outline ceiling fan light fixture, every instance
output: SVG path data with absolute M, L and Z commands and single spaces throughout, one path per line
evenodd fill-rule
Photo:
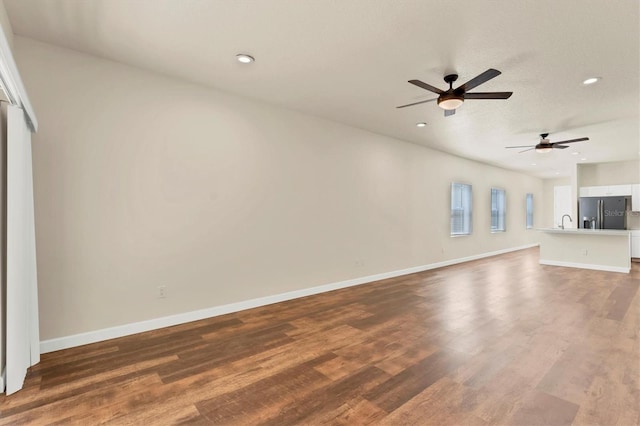
M 554 149 L 550 146 L 547 146 L 543 145 L 542 146 L 538 146 L 534 149 L 538 153 L 548 153 L 552 151 Z
M 437 102 L 439 107 L 445 110 L 454 110 L 462 105 L 464 101 L 464 97 L 451 94 L 443 95 L 438 98 Z
M 463 104 L 466 99 L 508 99 L 512 94 L 512 92 L 475 92 L 469 93 L 469 91 L 501 74 L 497 69 L 489 69 L 454 89 L 453 84 L 458 78 L 457 74 L 449 74 L 444 76 L 444 80 L 449 86 L 448 90 L 443 90 L 431 85 L 415 79 L 407 81 L 410 83 L 430 92 L 438 94 L 437 103 L 439 107 L 445 110 L 445 118 L 455 114 L 455 110 Z M 420 104 L 432 101 L 433 99 L 398 106 L 397 108 L 402 108 Z
M 535 145 L 515 146 L 508 146 L 504 148 L 515 148 L 519 149 L 526 148 L 518 153 L 530 152 L 528 151 L 534 150 L 538 153 L 548 153 L 556 149 L 564 149 L 569 148 L 568 144 L 579 142 L 587 141 L 590 139 L 586 137 L 572 139 L 554 142 L 550 142 L 548 138 L 547 140 L 548 132 L 540 134 L 541 139 L 539 143 Z M 580 153 L 578 152 L 574 152 L 574 156 Z

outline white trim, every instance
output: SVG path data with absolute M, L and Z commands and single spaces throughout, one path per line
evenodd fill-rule
M 568 262 L 549 260 L 540 259 L 539 263 L 543 265 L 556 266 L 565 267 L 586 269 L 603 271 L 623 273 L 630 273 L 630 267 L 620 267 L 604 265 L 589 264 Z
M 6 373 L 6 369 L 3 368 L 2 372 L 0 376 L 0 393 L 4 393 L 5 391 L 5 385 L 6 379 L 5 381 Z
M 32 163 L 31 134 L 24 111 L 19 106 L 9 105 L 7 109 L 6 200 L 6 297 L 5 301 L 6 315 L 5 321 L 6 341 L 4 348 L 6 355 L 6 394 L 9 395 L 22 389 L 28 368 L 39 361 L 39 345 L 40 341 L 38 328 L 37 277 Z
M 38 122 L 28 96 L 13 56 L 12 51 L 4 31 L 0 30 L 0 86 L 4 91 L 8 99 L 11 104 L 21 108 L 24 112 L 27 124 L 32 132 L 37 132 L 38 126 Z
M 46 353 L 120 337 L 222 315 L 272 304 L 344 288 L 443 267 L 538 246 L 537 243 L 455 259 L 399 270 L 362 277 L 294 291 L 208 308 L 114 327 L 41 341 L 40 346 L 41 353 Z

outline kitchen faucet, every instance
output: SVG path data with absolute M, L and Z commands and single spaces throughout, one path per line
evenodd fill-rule
M 567 217 L 568 217 L 570 222 L 572 222 L 570 215 L 566 214 L 565 214 L 562 216 L 560 228 L 564 230 L 565 229 L 564 224 L 564 218 Z

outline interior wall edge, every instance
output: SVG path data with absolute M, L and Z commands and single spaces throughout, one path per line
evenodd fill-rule
M 534 243 L 480 254 L 383 273 L 292 291 L 209 308 L 162 317 L 78 334 L 45 340 L 40 342 L 40 350 L 42 354 L 126 336 L 134 334 L 158 329 L 214 317 L 268 305 L 354 286 L 366 284 L 382 280 L 468 262 L 511 252 L 537 247 L 539 243 Z

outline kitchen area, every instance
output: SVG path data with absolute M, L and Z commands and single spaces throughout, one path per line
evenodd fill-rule
M 640 261 L 640 160 L 612 163 L 576 164 L 576 174 L 570 178 L 553 180 L 547 186 L 549 192 L 553 188 L 553 226 L 539 228 L 540 240 L 540 263 L 546 265 L 570 267 L 626 273 L 630 273 L 632 261 Z

